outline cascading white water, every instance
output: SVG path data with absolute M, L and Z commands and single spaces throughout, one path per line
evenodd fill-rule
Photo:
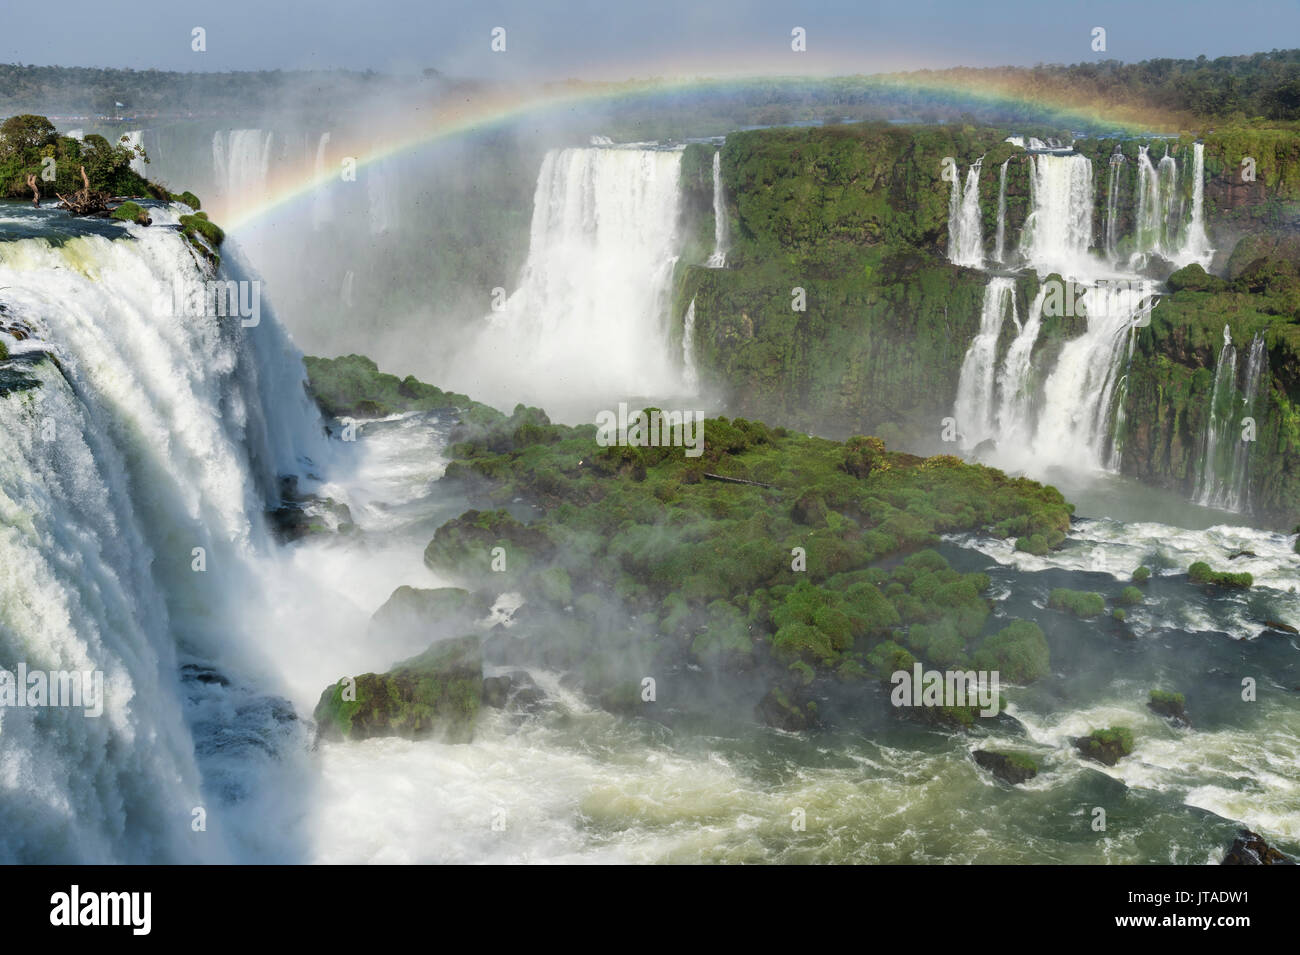
M 695 300 L 693 296 L 684 315 L 682 344 L 683 358 L 683 376 L 685 385 L 688 391 L 692 393 L 697 392 L 699 383 L 697 366 L 694 358 L 695 327 L 696 318 L 695 311 Z
M 1252 415 L 1267 362 L 1267 347 L 1261 334 L 1253 338 L 1247 358 L 1243 388 L 1237 390 L 1237 352 L 1231 340 L 1230 327 L 1225 325 L 1223 344 L 1217 364 L 1209 411 L 1201 448 L 1201 462 L 1194 494 L 1197 503 L 1236 512 L 1247 509 L 1249 501 L 1249 460 L 1254 441 L 1243 439 L 1244 417 Z
M 1027 319 L 1010 345 L 997 377 L 999 401 L 996 415 L 997 439 L 1000 448 L 1020 448 L 1028 446 L 1033 434 L 1034 397 L 1030 377 L 1032 354 L 1041 329 L 1047 287 L 1041 287 L 1029 307 Z
M 123 135 L 124 145 L 133 151 L 142 145 L 143 130 L 132 130 Z M 139 155 L 135 154 L 130 162 L 130 170 L 143 177 L 148 177 L 148 166 Z
M 1000 170 L 998 203 L 997 210 L 997 220 L 994 258 L 1000 264 L 1006 264 L 1005 250 L 1006 218 L 1006 187 L 1008 167 L 1011 161 L 1010 156 L 1002 165 Z
M 325 187 L 314 190 L 312 211 L 314 227 L 319 228 L 333 219 L 334 215 L 331 190 Z M 331 133 L 327 131 L 320 135 L 317 145 L 314 161 L 314 172 L 317 182 L 324 180 L 327 163 L 326 150 L 331 138 Z
M 1151 307 L 1152 283 L 1128 282 L 1088 286 L 1081 295 L 1087 318 L 1087 331 L 1082 335 L 1065 343 L 1054 369 L 1043 384 L 1042 405 L 1033 440 L 1033 454 L 1036 459 L 1081 470 L 1102 469 L 1108 461 L 1115 408 L 1113 399 L 1133 320 Z
M 0 305 L 6 318 L 23 322 L 34 334 L 22 342 L 9 341 L 0 409 L 0 666 L 104 672 L 105 712 L 98 720 L 71 709 L 0 709 L 0 859 L 7 861 L 130 862 L 225 861 L 242 854 L 205 765 L 232 744 L 228 738 L 193 735 L 185 726 L 191 703 L 182 689 L 179 665 L 221 659 L 224 672 L 258 672 L 262 578 L 252 563 L 269 543 L 261 511 L 274 499 L 277 475 L 302 472 L 325 454 L 317 414 L 304 393 L 302 361 L 268 313 L 256 327 L 242 328 L 238 318 L 164 314 L 158 289 L 205 279 L 185 240 L 174 230 L 130 225 L 116 238 L 87 233 L 56 244 L 40 238 L 0 240 Z M 193 807 L 208 809 L 207 833 L 191 830 Z M 204 570 L 196 571 L 196 548 L 203 548 Z M 14 375 L 30 379 L 12 389 Z M 37 360 L 48 351 L 58 362 Z
M 723 268 L 726 264 L 726 255 L 729 241 L 727 212 L 723 193 L 720 158 L 722 150 L 714 151 L 712 163 L 713 207 L 715 226 L 715 246 L 706 263 L 709 268 Z
M 1255 442 L 1246 440 L 1237 432 L 1230 479 L 1223 504 L 1228 510 L 1241 511 L 1249 507 L 1250 455 Z M 1268 362 L 1267 347 L 1262 333 L 1257 333 L 1253 339 L 1248 357 L 1246 375 L 1240 412 L 1242 417 L 1255 417 L 1255 407 Z M 1243 421 L 1227 421 L 1230 434 L 1245 425 Z
M 1120 190 L 1121 174 L 1125 161 L 1123 154 L 1117 150 L 1112 156 L 1108 165 L 1107 202 L 1105 228 L 1105 254 L 1109 262 L 1115 263 L 1118 257 L 1118 202 Z
M 393 182 L 393 170 L 387 162 L 373 162 L 360 173 L 365 180 L 365 195 L 367 195 L 367 218 L 370 228 L 370 235 L 379 235 L 395 228 L 398 221 L 398 210 Z
M 979 332 L 966 353 L 961 370 L 954 413 L 962 439 L 962 447 L 971 449 L 987 438 L 995 436 L 997 346 L 1006 316 L 1015 314 L 1014 279 L 1007 277 L 993 277 L 985 290 Z
M 1021 257 L 1043 277 L 1056 272 L 1065 277 L 1067 288 L 1041 286 L 1024 323 L 999 362 L 996 351 L 1001 335 L 1000 313 L 990 307 L 1005 294 L 999 285 L 1009 279 L 993 278 L 986 292 L 980 329 L 968 349 L 959 383 L 954 413 L 966 435 L 967 450 L 986 438 L 994 439 L 998 459 L 1018 467 L 1064 466 L 1088 470 L 1119 465 L 1119 449 L 1113 438 L 1122 368 L 1134 321 L 1151 308 L 1153 284 L 1137 278 L 1118 282 L 1106 277 L 1100 263 L 1091 254 L 1094 196 L 1092 163 L 1083 155 L 1060 152 L 1038 152 L 1029 154 L 1030 209 L 1020 241 Z M 1035 354 L 1049 301 L 1053 306 L 1077 304 L 1087 323 L 1084 333 L 1064 343 L 1051 368 L 1036 367 Z M 1073 311 L 1052 314 L 1056 317 L 1074 315 Z
M 273 132 L 256 129 L 235 129 L 214 133 L 212 143 L 213 165 L 219 197 L 228 202 L 237 197 L 244 201 L 257 201 L 266 195 Z
M 1231 338 L 1230 326 L 1224 325 L 1223 342 L 1217 364 L 1206 427 L 1202 444 L 1201 465 L 1194 496 L 1198 503 L 1209 505 L 1215 502 L 1221 495 L 1223 490 L 1219 477 L 1220 471 L 1218 459 L 1219 444 L 1234 408 L 1233 393 L 1235 388 L 1236 368 L 1236 351 Z
M 668 311 L 672 273 L 681 247 L 678 232 L 681 152 L 677 150 L 597 147 L 554 150 L 546 154 L 538 177 L 528 253 L 518 287 L 469 346 L 472 359 L 450 363 L 449 376 L 455 387 L 509 407 L 522 398 L 542 404 L 549 412 L 578 421 L 631 396 L 670 395 L 682 388 L 681 363 L 668 347 Z
M 1138 204 L 1132 268 L 1141 268 L 1149 255 L 1156 254 L 1180 266 L 1195 261 L 1209 262 L 1208 239 L 1204 236 L 1203 208 L 1197 212 L 1198 200 L 1193 201 L 1193 222 L 1201 221 L 1198 232 L 1193 233 L 1193 223 L 1183 223 L 1183 202 L 1178 190 L 1178 167 L 1175 158 L 1167 152 L 1157 165 L 1152 163 L 1148 147 L 1142 145 L 1139 150 L 1137 178 Z M 1203 147 L 1198 144 L 1193 173 L 1195 180 L 1194 191 L 1203 194 Z
M 1084 275 L 1094 270 L 1087 255 L 1092 236 L 1093 202 L 1093 180 L 1091 163 L 1084 155 L 1056 155 L 1043 153 L 1027 156 L 1030 166 L 1031 208 L 1022 231 L 1021 248 L 1025 260 L 1041 274 L 1056 271 L 1068 276 Z
M 1193 145 L 1193 189 L 1191 217 L 1187 225 L 1183 245 L 1177 258 L 1180 264 L 1199 263 L 1203 268 L 1209 266 L 1214 250 L 1210 247 L 1204 221 L 1204 143 L 1198 142 Z
M 982 157 L 968 169 L 964 190 L 960 185 L 958 176 L 954 177 L 950 197 L 948 258 L 953 264 L 976 268 L 983 267 L 983 242 L 981 216 L 979 201 L 979 180 L 982 163 Z

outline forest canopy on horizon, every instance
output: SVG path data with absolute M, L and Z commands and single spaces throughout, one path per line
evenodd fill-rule
M 771 78 L 736 83 L 700 84 L 691 102 L 675 95 L 669 102 L 676 108 L 768 110 L 748 117 L 763 122 L 791 122 L 804 119 L 881 118 L 904 109 L 935 109 L 944 97 L 961 99 L 962 88 L 998 89 L 1007 99 L 1060 104 L 1099 111 L 1155 112 L 1187 118 L 1235 122 L 1300 120 L 1300 48 L 1211 59 L 1154 59 L 1128 64 L 1113 60 L 1029 67 L 966 68 L 816 79 Z M 422 74 L 397 76 L 373 72 L 258 71 L 213 73 L 0 64 L 0 115 L 32 112 L 55 116 L 206 115 L 242 114 L 311 101 L 326 90 L 334 107 L 378 93 L 440 95 L 478 87 L 475 81 L 451 79 L 430 66 Z M 899 102 L 896 88 L 910 84 L 943 86 L 943 95 L 923 92 Z M 982 105 L 974 98 L 958 107 L 983 120 L 1007 105 Z M 560 87 L 584 86 L 580 81 L 566 81 Z

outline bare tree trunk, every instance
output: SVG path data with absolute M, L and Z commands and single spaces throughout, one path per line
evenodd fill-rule
M 39 208 L 40 204 L 40 192 L 36 176 L 32 174 L 27 174 L 27 185 L 33 190 L 33 203 L 34 207 Z

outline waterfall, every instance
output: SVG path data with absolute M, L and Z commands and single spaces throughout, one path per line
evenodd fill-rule
M 723 192 L 720 161 L 721 149 L 714 153 L 712 163 L 713 207 L 715 226 L 715 246 L 706 263 L 709 268 L 723 268 L 726 264 L 726 255 L 728 244 L 728 221 Z
M 1198 142 L 1193 145 L 1193 192 L 1191 217 L 1187 227 L 1183 246 L 1178 257 L 1181 264 L 1199 263 L 1204 267 L 1208 267 L 1212 258 L 1214 250 L 1210 247 L 1204 221 L 1204 143 Z
M 103 672 L 104 713 L 95 719 L 74 708 L 0 709 L 0 859 L 7 862 L 222 862 L 237 855 L 226 791 L 209 772 L 214 762 L 256 746 L 242 734 L 256 734 L 233 709 L 205 734 L 187 723 L 203 685 L 183 683 L 182 666 L 221 659 L 224 672 L 256 673 L 266 625 L 263 574 L 254 561 L 270 547 L 263 514 L 283 473 L 303 473 L 325 454 L 317 415 L 304 393 L 302 361 L 269 313 L 247 329 L 237 319 L 167 314 L 157 290 L 206 279 L 184 239 L 174 230 L 122 226 L 118 239 L 88 225 L 86 235 L 0 240 L 0 309 L 32 330 L 32 336 L 9 345 L 0 405 L 0 667 Z M 219 280 L 244 281 L 235 250 L 227 248 Z M 208 810 L 208 831 L 199 837 L 190 829 L 192 806 Z M 194 547 L 206 554 L 205 572 L 195 572 Z M 63 231 L 85 221 L 63 217 Z
M 1067 276 L 1085 274 L 1092 269 L 1087 255 L 1092 236 L 1093 202 L 1092 163 L 1084 156 L 1076 154 L 1058 155 L 1042 153 L 1030 155 L 1031 210 L 1026 219 L 1021 240 L 1021 249 L 1025 259 L 1040 273 L 1058 271 Z
M 1249 470 L 1250 450 L 1254 442 L 1242 440 L 1243 417 L 1253 415 L 1267 361 L 1267 350 L 1262 334 L 1254 336 L 1247 358 L 1243 390 L 1237 391 L 1237 354 L 1231 340 L 1230 328 L 1225 325 L 1223 344 L 1217 364 L 1201 451 L 1201 464 L 1194 493 L 1196 503 L 1231 511 L 1241 511 L 1247 508 L 1249 500 Z
M 1219 459 L 1221 446 L 1232 424 L 1236 371 L 1236 351 L 1231 339 L 1230 326 L 1224 325 L 1223 343 L 1217 364 L 1206 427 L 1202 444 L 1201 464 L 1194 495 L 1195 502 L 1208 506 L 1218 506 L 1227 490 L 1220 476 L 1224 470 Z
M 683 374 L 685 386 L 688 392 L 693 393 L 697 392 L 699 383 L 697 368 L 694 355 L 695 329 L 695 299 L 693 296 L 684 317 L 683 324 L 682 350 L 683 354 Z
M 367 200 L 367 215 L 371 235 L 379 235 L 396 226 L 397 218 L 397 209 L 392 179 L 393 174 L 388 163 L 380 162 L 368 165 L 362 173 L 366 184 Z
M 995 385 L 997 346 L 1006 315 L 1015 313 L 1014 279 L 1007 277 L 993 277 L 985 290 L 979 331 L 967 352 L 961 369 L 954 414 L 963 437 L 962 446 L 968 450 L 986 439 L 995 436 L 995 422 L 996 400 Z
M 997 379 L 999 405 L 996 413 L 997 439 L 1000 448 L 1026 447 L 1032 437 L 1034 397 L 1030 377 L 1032 353 L 1041 328 L 1046 291 L 1046 287 L 1041 287 L 1030 305 L 1028 317 L 1009 347 Z
M 948 257 L 953 264 L 977 268 L 983 265 L 983 243 L 979 195 L 979 180 L 982 158 L 971 165 L 967 173 L 964 191 L 958 181 L 959 177 L 954 177 L 950 196 L 949 219 L 949 238 Z
M 1123 154 L 1117 150 L 1110 158 L 1107 189 L 1107 204 L 1105 226 L 1105 251 L 1108 261 L 1115 263 L 1118 258 L 1118 203 L 1121 179 L 1120 172 L 1125 162 Z
M 1150 307 L 1152 283 L 1102 283 L 1086 288 L 1083 294 L 1088 326 L 1084 334 L 1065 343 L 1054 368 L 1043 385 L 1042 406 L 1035 430 L 1032 453 L 1038 459 L 1083 470 L 1103 469 L 1108 459 L 1115 411 L 1114 394 L 1119 380 L 1121 363 L 1134 319 Z
M 995 245 L 995 260 L 1000 264 L 1005 264 L 1006 194 L 1006 184 L 1007 170 L 1011 159 L 1009 158 L 1002 164 L 1000 172 Z
M 127 148 L 133 150 L 142 145 L 143 130 L 134 130 L 126 133 L 123 137 L 126 141 Z M 135 154 L 130 162 L 131 170 L 142 177 L 147 177 L 148 167 L 142 158 Z
M 314 227 L 319 228 L 333 219 L 334 214 L 331 189 L 325 183 L 327 165 L 326 150 L 331 138 L 331 133 L 327 131 L 319 136 L 314 161 L 314 173 L 318 186 L 313 192 L 313 205 L 312 210 Z
M 238 197 L 241 202 L 257 201 L 266 194 L 270 154 L 273 132 L 256 129 L 234 129 L 224 134 L 219 131 L 214 133 L 212 143 L 213 163 L 218 191 L 221 198 L 228 202 Z
M 472 359 L 450 363 L 453 385 L 511 406 L 522 397 L 546 407 L 549 412 L 583 418 L 622 396 L 669 394 L 681 389 L 681 362 L 668 346 L 671 276 L 681 247 L 678 232 L 681 150 L 603 147 L 553 150 L 546 154 L 537 181 L 528 253 L 518 286 L 468 347 Z M 502 368 L 498 379 L 479 377 L 488 368 Z
M 1153 253 L 1177 263 L 1181 252 L 1179 241 L 1183 230 L 1181 221 L 1182 203 L 1178 193 L 1178 173 L 1176 160 L 1166 152 L 1157 165 L 1152 163 L 1147 146 L 1139 147 L 1138 170 L 1138 207 L 1133 268 L 1140 268 L 1148 255 Z

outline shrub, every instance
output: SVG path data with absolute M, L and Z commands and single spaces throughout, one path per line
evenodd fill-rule
M 1250 588 L 1253 584 L 1253 576 L 1247 572 L 1240 573 L 1218 572 L 1211 569 L 1207 563 L 1198 561 L 1189 566 L 1188 572 L 1189 577 L 1194 583 L 1244 589 Z
M 1132 576 L 1133 582 L 1137 584 L 1145 584 L 1151 576 L 1151 570 L 1144 565 L 1138 567 L 1134 572 Z
M 996 670 L 1005 679 L 1014 683 L 1027 683 L 1047 676 L 1050 672 L 1050 651 L 1043 631 L 1032 621 L 1016 620 L 997 633 L 987 637 L 972 658 L 977 669 Z
M 1055 609 L 1071 613 L 1078 617 L 1086 619 L 1098 616 L 1105 611 L 1105 601 L 1099 593 L 1075 591 L 1064 588 L 1057 588 L 1052 590 L 1049 596 L 1048 606 Z
M 1144 598 L 1142 591 L 1132 585 L 1124 588 L 1120 595 L 1116 599 L 1116 603 L 1127 606 L 1141 604 Z

